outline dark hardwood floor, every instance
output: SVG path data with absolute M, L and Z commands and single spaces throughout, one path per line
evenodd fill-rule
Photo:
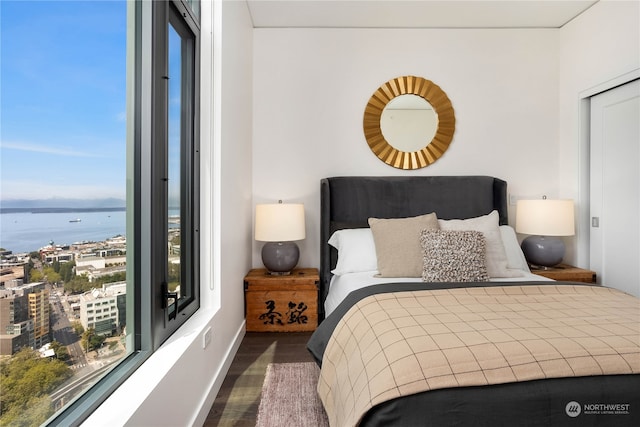
M 254 427 L 260 399 L 261 390 L 267 365 L 273 363 L 312 362 L 312 358 L 306 347 L 306 343 L 312 332 L 288 333 L 257 333 L 247 332 L 243 340 L 204 424 L 205 427 L 224 426 Z

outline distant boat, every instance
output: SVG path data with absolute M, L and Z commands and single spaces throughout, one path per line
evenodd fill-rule
M 81 222 L 81 219 L 80 218 L 76 218 L 76 219 L 69 220 L 70 224 L 71 223 Z

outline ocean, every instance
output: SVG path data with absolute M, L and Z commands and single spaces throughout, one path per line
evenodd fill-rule
M 35 208 L 27 212 L 11 212 L 3 211 L 0 215 L 0 247 L 13 252 L 18 253 L 35 251 L 51 242 L 62 245 L 85 241 L 102 241 L 118 235 L 126 235 L 126 214 L 124 210 L 97 210 L 87 209 L 55 211 Z

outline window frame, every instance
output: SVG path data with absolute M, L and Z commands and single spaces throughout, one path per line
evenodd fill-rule
M 188 5 L 179 0 L 156 4 L 153 11 L 154 24 L 152 82 L 152 115 L 150 148 L 152 167 L 149 191 L 141 193 L 151 195 L 152 214 L 148 215 L 151 225 L 151 236 L 148 256 L 150 260 L 149 273 L 151 286 L 162 295 L 160 299 L 152 299 L 153 349 L 155 350 L 199 308 L 199 106 L 199 28 Z M 181 289 L 182 296 L 173 304 L 168 304 L 168 251 L 167 247 L 168 201 L 168 159 L 169 82 L 171 78 L 168 67 L 169 40 L 168 30 L 170 24 L 181 37 L 182 42 L 181 83 L 180 142 L 181 150 L 180 167 L 181 177 L 180 189 L 181 249 L 181 274 L 181 287 L 187 286 L 186 291 Z

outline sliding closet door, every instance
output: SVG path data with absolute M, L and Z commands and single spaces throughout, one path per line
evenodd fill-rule
M 619 289 L 640 297 L 640 80 L 636 80 L 595 96 L 591 98 L 591 183 L 591 199 L 590 268 L 596 271 L 601 284 Z

